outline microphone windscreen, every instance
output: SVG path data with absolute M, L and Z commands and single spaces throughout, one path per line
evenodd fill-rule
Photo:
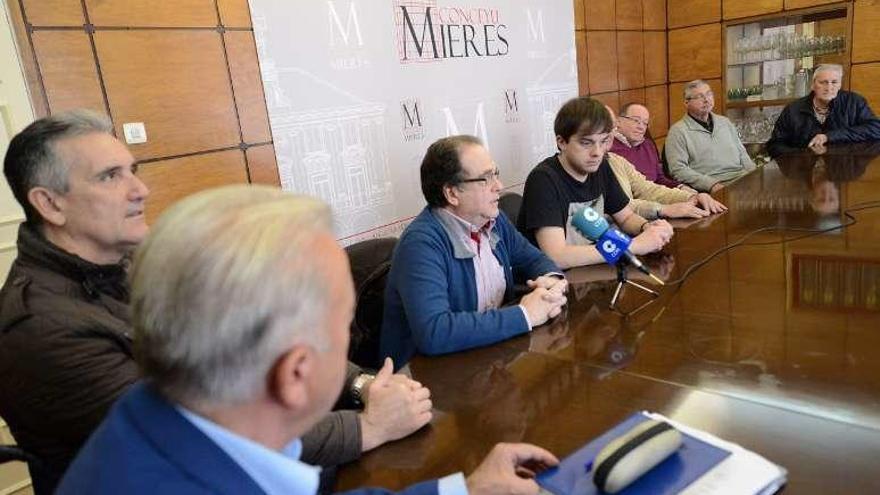
M 572 217 L 572 224 L 575 229 L 591 241 L 595 241 L 601 237 L 603 233 L 608 230 L 609 225 L 606 219 L 600 214 L 590 207 L 585 207 L 576 211 Z

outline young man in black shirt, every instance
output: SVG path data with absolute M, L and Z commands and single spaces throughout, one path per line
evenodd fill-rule
M 670 224 L 663 220 L 648 221 L 634 212 L 628 205 L 629 199 L 621 188 L 606 160 L 606 154 L 612 143 L 613 119 L 601 102 L 587 97 L 580 97 L 568 101 L 557 114 L 554 126 L 559 153 L 544 160 L 531 171 L 525 184 L 523 201 L 517 223 L 521 232 L 562 268 L 600 263 L 604 259 L 593 244 L 571 226 L 571 217 L 574 212 L 586 206 L 612 217 L 621 229 L 634 237 L 630 250 L 633 254 L 640 255 L 660 250 L 672 238 L 673 230 Z

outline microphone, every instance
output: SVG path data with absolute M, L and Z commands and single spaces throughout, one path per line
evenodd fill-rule
M 651 273 L 645 265 L 634 255 L 628 249 L 632 242 L 632 238 L 609 224 L 605 218 L 593 209 L 589 207 L 585 207 L 573 213 L 572 224 L 574 228 L 588 239 L 595 242 L 597 249 L 607 263 L 611 265 L 616 265 L 622 256 L 628 263 L 661 285 L 666 285 L 663 281 Z

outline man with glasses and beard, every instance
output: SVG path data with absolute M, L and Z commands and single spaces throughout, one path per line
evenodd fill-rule
M 695 80 L 686 84 L 684 90 L 684 101 L 687 111 L 686 115 L 670 128 L 665 145 L 665 155 L 670 173 L 675 180 L 686 184 L 697 191 L 713 193 L 746 174 L 755 169 L 755 165 L 746 151 L 732 122 L 726 117 L 712 113 L 714 106 L 714 95 L 710 86 L 702 80 Z
M 502 187 L 497 166 L 480 140 L 472 136 L 453 136 L 438 140 L 429 147 L 421 165 L 421 187 L 428 204 L 404 231 L 396 248 L 387 282 L 380 349 L 383 356 L 391 356 L 397 365 L 403 365 L 417 352 L 430 355 L 449 353 L 491 344 L 522 334 L 558 315 L 566 301 L 565 293 L 567 285 L 557 266 L 520 234 L 498 207 Z M 514 282 L 526 282 L 531 291 L 514 305 Z

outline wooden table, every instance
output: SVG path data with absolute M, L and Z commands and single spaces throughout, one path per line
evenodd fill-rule
M 616 282 L 613 268 L 601 266 L 570 270 L 571 287 L 568 308 L 559 318 L 530 334 L 486 348 L 435 358 L 416 357 L 410 364 L 414 377 L 431 388 L 436 411 L 432 424 L 411 437 L 380 448 L 340 471 L 338 487 L 379 486 L 395 489 L 420 480 L 473 469 L 496 441 L 523 441 L 538 444 L 563 457 L 639 409 L 654 411 L 752 449 L 789 470 L 786 493 L 880 493 L 880 160 L 878 146 L 833 147 L 820 158 L 808 152 L 772 162 L 721 192 L 720 199 L 731 208 L 729 213 L 697 222 L 678 222 L 674 239 L 661 255 L 646 257 L 653 270 L 669 281 L 656 299 L 627 287 L 617 312 L 607 308 Z

